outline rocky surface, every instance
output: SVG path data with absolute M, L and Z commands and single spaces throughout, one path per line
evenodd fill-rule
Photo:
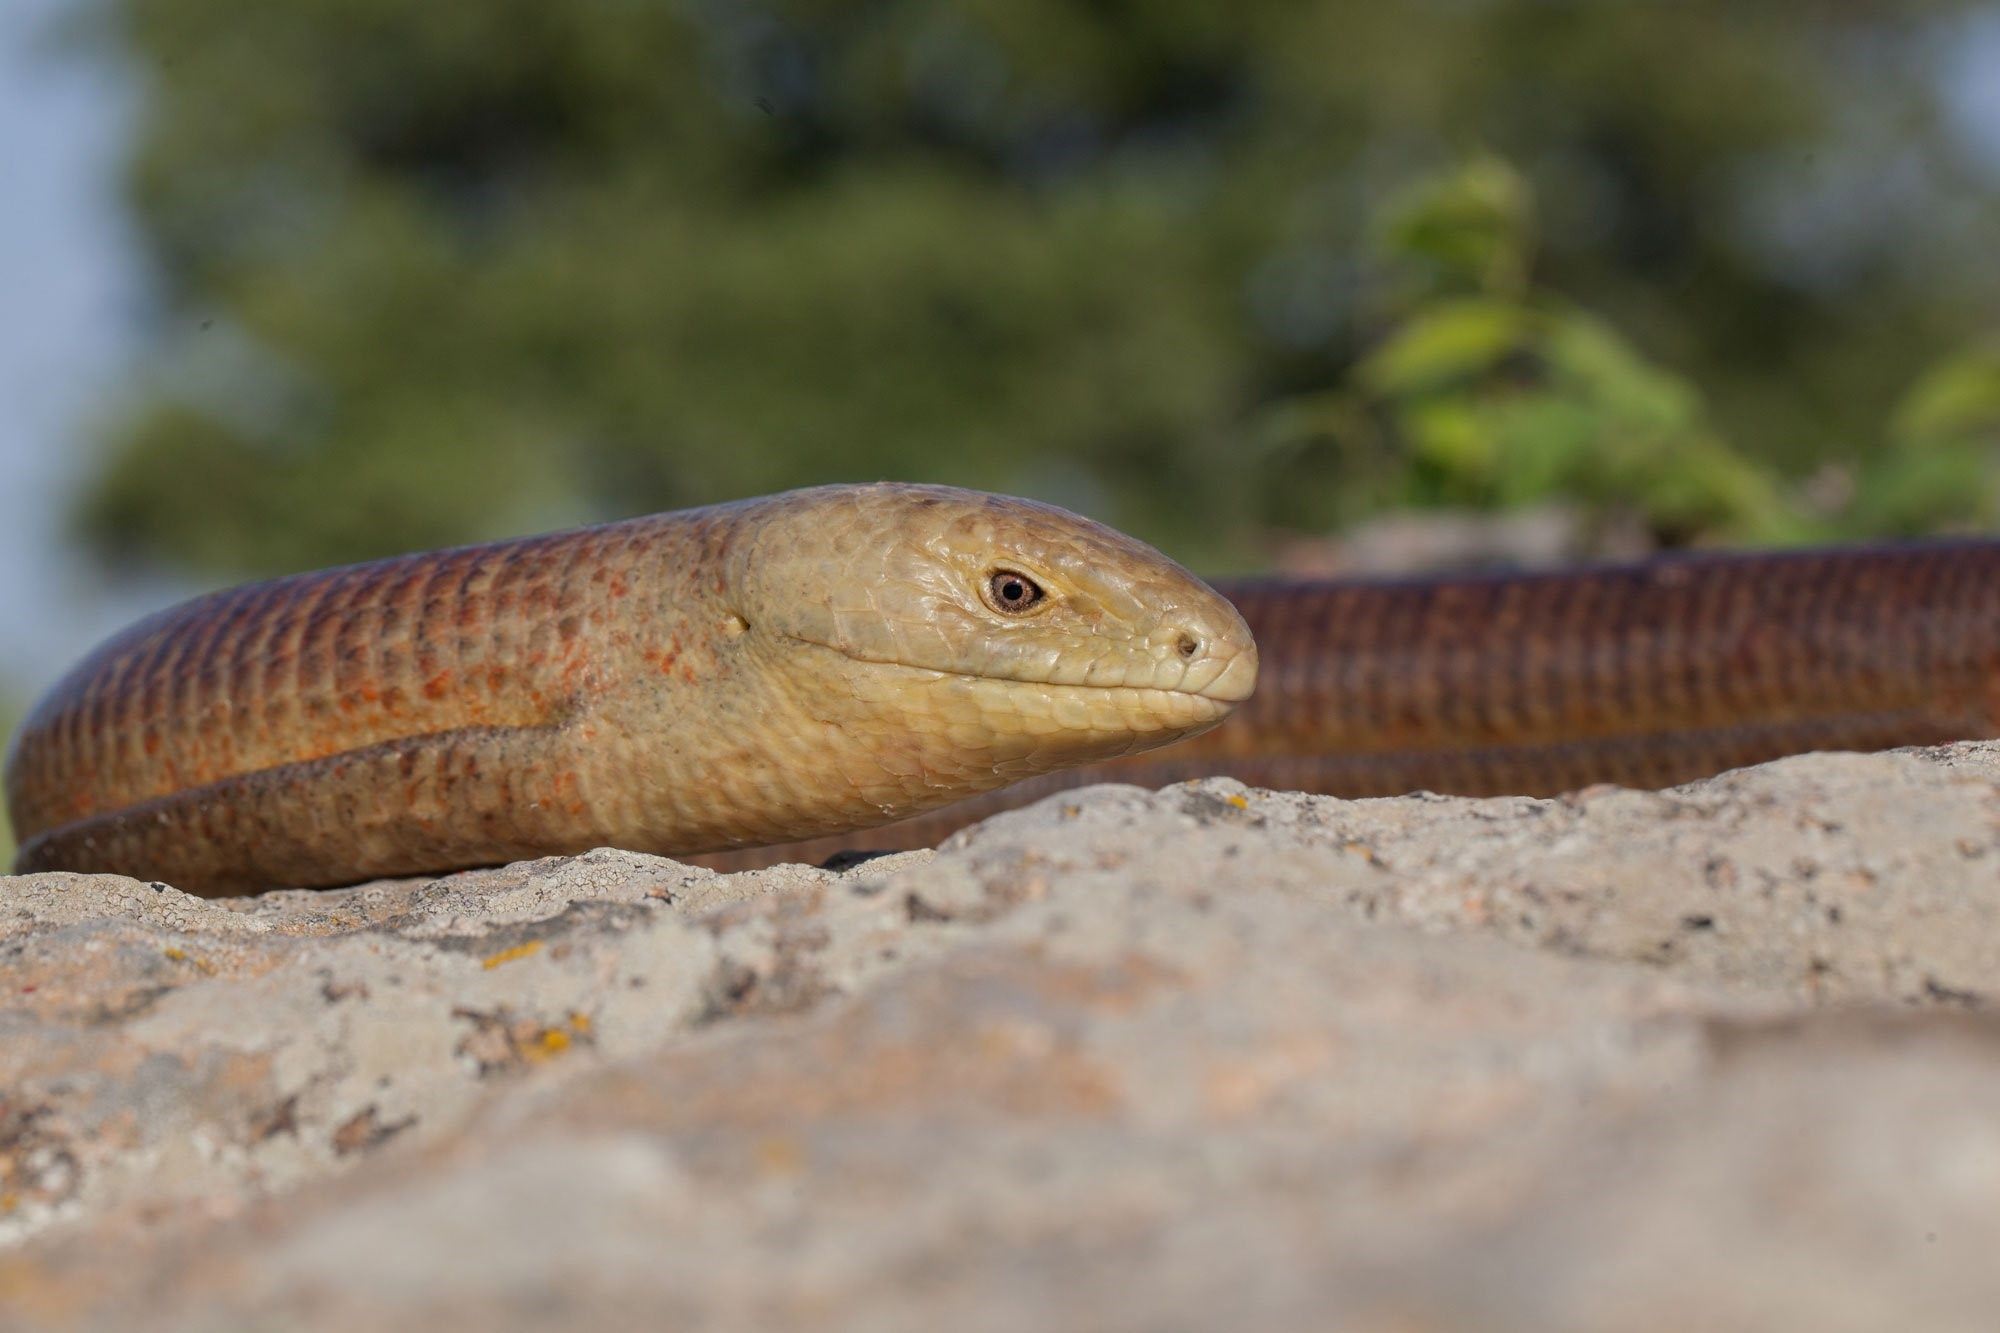
M 1209 782 L 1157 792 L 1097 787 L 989 821 L 945 845 L 832 873 L 798 866 L 729 877 L 617 851 L 430 880 L 213 903 L 128 879 L 48 875 L 0 879 L 0 1325 L 129 1328 L 691 1327 L 1492 1330 L 1991 1329 L 2000 1298 L 2000 870 L 2000 745 L 1870 756 L 1804 756 L 1661 795 L 1597 789 L 1565 799 L 1334 801 Z

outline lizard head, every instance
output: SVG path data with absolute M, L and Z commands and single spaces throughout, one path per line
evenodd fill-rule
M 749 502 L 730 558 L 732 603 L 748 647 L 789 683 L 788 695 L 803 712 L 840 731 L 859 762 L 850 772 L 903 814 L 1036 774 L 1158 746 L 1213 727 L 1252 692 L 1258 652 L 1243 619 L 1226 599 L 1157 550 L 1095 522 L 1042 503 L 936 486 L 881 484 L 823 487 Z

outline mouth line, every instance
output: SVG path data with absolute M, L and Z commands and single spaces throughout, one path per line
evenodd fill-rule
M 866 656 L 802 636 L 780 632 L 780 637 L 866 665 L 891 668 L 943 677 L 1040 687 L 1055 690 L 1085 690 L 1100 693 L 1151 693 L 1201 701 L 1219 708 L 1233 708 L 1242 701 L 1219 698 L 1203 691 L 1161 686 L 1046 681 L 933 667 Z

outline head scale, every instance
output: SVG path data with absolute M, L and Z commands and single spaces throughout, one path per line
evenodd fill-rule
M 1252 691 L 1258 657 L 1248 629 L 1229 602 L 1161 553 L 1123 534 L 1050 505 L 944 487 L 884 484 L 817 488 L 755 502 L 746 538 L 731 553 L 735 607 L 758 651 L 782 660 L 808 706 L 842 728 L 873 727 L 892 767 L 921 767 L 921 780 L 974 786 L 951 795 L 971 794 L 1025 776 L 1160 745 L 1213 726 Z

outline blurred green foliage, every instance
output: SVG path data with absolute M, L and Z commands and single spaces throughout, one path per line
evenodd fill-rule
M 2000 341 L 1983 341 L 1935 366 L 1912 387 L 1892 419 L 1891 448 L 1861 480 L 1854 503 L 1857 525 L 1865 530 L 1904 534 L 1919 533 L 1945 526 L 1976 530 L 2000 528 Z
M 1268 414 L 1263 436 L 1268 474 L 1317 474 L 1317 484 L 1270 497 L 1273 517 L 1301 530 L 1334 527 L 1381 510 L 1432 504 L 1498 508 L 1564 495 L 1589 507 L 1629 507 L 1668 540 L 1703 536 L 1765 542 L 1799 538 L 1806 530 L 1766 472 L 1718 439 L 1696 388 L 1648 362 L 1605 324 L 1528 284 L 1532 230 L 1527 186 L 1508 166 L 1489 157 L 1418 187 L 1388 208 L 1380 242 L 1383 262 L 1399 275 L 1396 320 L 1339 388 L 1293 399 Z
M 147 376 L 111 421 L 80 528 L 106 557 L 222 575 L 281 569 L 832 479 L 919 477 L 1035 494 L 1089 509 L 1212 567 L 1255 562 L 1266 530 L 1343 521 L 1385 502 L 1509 503 L 1554 489 L 1641 508 L 1667 535 L 1788 536 L 1790 487 L 1831 460 L 1867 476 L 1904 477 L 1909 498 L 1857 500 L 1841 522 L 1906 529 L 1962 493 L 1894 461 L 1971 454 L 1884 431 L 1896 400 L 1932 359 L 1981 333 L 2000 290 L 1992 249 L 1997 177 L 1942 104 L 1951 54 L 1988 8 L 1968 0 L 1863 0 L 1828 10 L 1745 0 L 1359 2 L 1355 0 L 974 0 L 951 6 L 852 0 L 102 0 L 105 39 L 130 54 L 144 88 L 129 194 L 159 281 Z

